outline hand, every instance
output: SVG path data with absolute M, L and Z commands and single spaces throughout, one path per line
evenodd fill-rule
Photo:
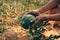
M 27 13 L 27 14 L 31 14 L 36 17 L 37 16 L 39 15 L 39 11 L 38 10 L 34 10 L 32 11 Z
M 48 16 L 40 15 L 38 16 L 33 20 L 30 21 L 33 22 L 37 21 L 38 22 L 42 22 L 47 20 L 48 22 L 47 17 Z

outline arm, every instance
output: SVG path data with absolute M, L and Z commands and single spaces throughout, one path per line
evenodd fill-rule
M 35 21 L 39 22 L 48 21 L 60 21 L 60 13 L 57 14 L 49 15 L 44 16 L 46 15 L 41 15 L 37 16 L 34 20 L 31 20 L 31 22 L 35 22 Z
M 57 5 L 58 7 L 58 3 L 54 0 L 50 0 L 47 4 L 39 9 L 39 12 L 42 13 L 43 13 L 56 7 Z
M 60 13 L 58 14 L 50 15 L 46 17 L 48 21 L 49 20 L 56 21 L 60 21 Z

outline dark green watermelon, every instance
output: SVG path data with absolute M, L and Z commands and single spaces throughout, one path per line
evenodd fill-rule
M 31 24 L 31 20 L 35 19 L 35 16 L 34 16 L 30 14 L 24 14 L 23 16 L 18 19 L 21 25 L 24 29 L 28 29 L 30 27 L 31 29 L 31 27 L 34 29 L 41 27 L 46 26 L 49 24 L 48 21 L 41 23 L 35 23 L 36 22 L 32 23 Z M 30 25 L 33 25 L 34 24 L 34 26 L 33 27 Z
M 28 29 L 31 23 L 30 21 L 34 19 L 36 17 L 30 14 L 26 14 L 28 15 L 24 15 L 18 19 L 20 20 L 19 21 L 22 26 L 24 29 Z

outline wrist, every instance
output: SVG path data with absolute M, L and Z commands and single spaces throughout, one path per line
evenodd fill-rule
M 46 15 L 45 18 L 45 20 L 49 21 L 50 20 L 48 15 Z

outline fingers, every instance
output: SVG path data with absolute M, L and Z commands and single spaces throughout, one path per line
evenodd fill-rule
M 46 17 L 42 15 L 37 16 L 35 19 L 31 20 L 31 22 L 38 22 L 43 23 L 41 22 L 46 21 Z
M 30 21 L 32 22 L 36 21 L 36 19 L 35 17 L 33 20 Z
M 30 14 L 36 17 L 37 15 L 38 17 L 39 13 L 38 11 L 32 11 L 27 13 L 28 14 Z
M 31 19 L 31 23 L 38 23 L 39 22 L 37 18 L 36 18 L 32 20 Z
M 33 11 L 29 12 L 26 14 L 33 14 Z

